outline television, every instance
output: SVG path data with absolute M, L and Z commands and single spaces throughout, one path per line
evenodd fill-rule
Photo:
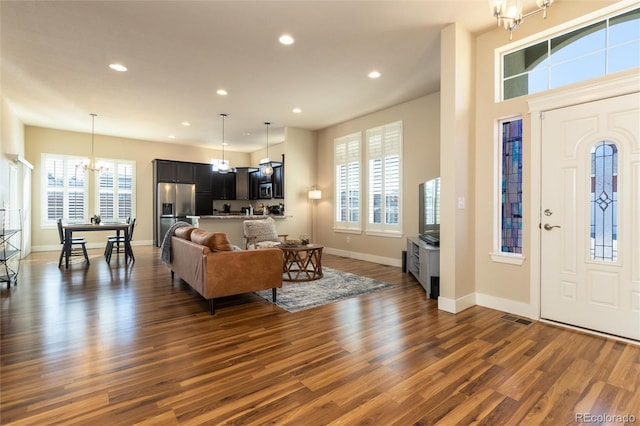
M 440 224 L 440 178 L 438 177 L 419 184 L 419 236 L 421 240 L 435 246 L 439 246 Z

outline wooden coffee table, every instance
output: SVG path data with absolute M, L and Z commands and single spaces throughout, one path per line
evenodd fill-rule
M 323 274 L 322 270 L 321 261 L 323 246 L 316 244 L 309 244 L 305 245 L 282 245 L 278 247 L 283 251 L 284 260 L 283 269 L 283 281 L 288 281 L 299 282 L 316 280 L 322 278 Z

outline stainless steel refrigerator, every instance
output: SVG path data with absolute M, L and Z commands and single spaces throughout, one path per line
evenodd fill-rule
M 195 184 L 166 183 L 162 182 L 157 184 L 157 204 L 156 208 L 157 220 L 157 245 L 160 246 L 166 233 L 173 224 L 179 221 L 192 222 L 186 217 L 195 215 Z

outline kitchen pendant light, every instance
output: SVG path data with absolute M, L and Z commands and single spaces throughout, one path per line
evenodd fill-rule
M 273 173 L 273 167 L 270 161 L 268 149 L 269 149 L 269 128 L 270 122 L 265 122 L 266 128 L 266 140 L 267 142 L 266 147 L 266 151 L 267 157 L 260 161 L 260 171 L 263 176 L 271 176 Z
M 98 115 L 94 113 L 89 113 L 92 118 L 91 143 L 91 157 L 86 159 L 82 160 L 83 161 L 75 166 L 78 167 L 82 167 L 84 171 L 105 172 L 109 170 L 108 167 L 100 162 L 96 164 L 94 153 L 94 143 L 95 133 L 94 128 L 95 117 Z
M 218 168 L 218 172 L 222 174 L 225 174 L 229 172 L 229 164 L 225 159 L 225 144 L 224 140 L 225 126 L 225 119 L 228 115 L 224 113 L 223 113 L 219 115 L 222 117 L 222 157 L 223 155 L 222 162 Z

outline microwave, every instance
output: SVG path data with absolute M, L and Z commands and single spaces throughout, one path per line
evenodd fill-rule
M 262 199 L 271 199 L 272 197 L 272 183 L 261 183 L 259 189 L 259 198 Z

